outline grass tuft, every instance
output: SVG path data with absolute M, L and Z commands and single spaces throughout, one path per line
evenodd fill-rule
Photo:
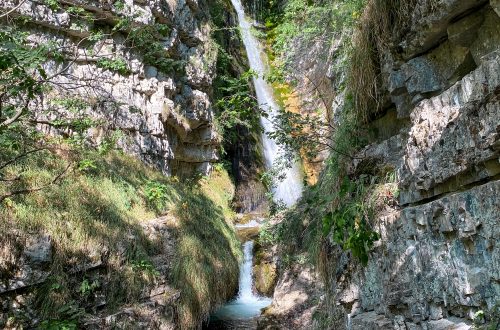
M 76 164 L 92 164 L 92 166 L 73 166 L 58 183 L 29 194 L 13 196 L 4 200 L 0 207 L 0 233 L 0 247 L 10 247 L 7 252 L 1 249 L 0 257 L 6 253 L 11 257 L 0 264 L 0 275 L 7 278 L 15 272 L 17 256 L 9 252 L 18 250 L 25 240 L 34 235 L 48 235 L 52 239 L 53 257 L 47 269 L 51 274 L 49 280 L 37 288 L 34 301 L 37 313 L 46 326 L 60 322 L 79 322 L 85 313 L 93 313 L 89 291 L 96 290 L 105 297 L 106 307 L 111 311 L 121 306 L 135 303 L 154 286 L 160 274 L 153 264 L 152 259 L 159 251 L 160 243 L 145 236 L 142 224 L 161 215 L 168 214 L 174 216 L 176 225 L 169 229 L 175 242 L 174 249 L 173 271 L 166 275 L 172 286 L 180 290 L 179 321 L 185 329 L 196 327 L 214 307 L 230 298 L 237 287 L 240 246 L 231 223 L 233 215 L 229 205 L 234 193 L 234 187 L 227 173 L 220 169 L 208 177 L 181 181 L 174 177 L 167 177 L 132 157 L 113 150 L 105 155 L 87 151 L 84 159 L 79 161 L 44 150 L 9 166 L 4 171 L 4 178 L 20 178 L 11 184 L 0 186 L 0 194 L 15 190 L 43 186 L 71 163 Z M 100 282 L 70 274 L 75 267 L 94 263 L 104 259 L 105 276 Z

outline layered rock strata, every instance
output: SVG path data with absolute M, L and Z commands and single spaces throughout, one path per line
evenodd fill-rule
M 498 321 L 500 300 L 499 270 L 500 266 L 499 232 L 500 206 L 499 192 L 500 156 L 500 22 L 498 1 L 469 1 L 442 0 L 418 2 L 411 14 L 408 26 L 399 43 L 380 55 L 382 91 L 387 101 L 381 115 L 369 124 L 375 133 L 370 144 L 358 153 L 359 159 L 351 164 L 351 176 L 360 175 L 370 163 L 381 169 L 395 172 L 396 201 L 381 208 L 371 224 L 381 237 L 372 250 L 366 267 L 361 266 L 354 258 L 332 242 L 328 250 L 327 278 L 325 291 L 320 290 L 313 280 L 305 281 L 300 277 L 305 270 L 295 270 L 296 282 L 302 293 L 317 287 L 309 296 L 315 298 L 321 292 L 326 293 L 320 305 L 334 329 L 470 329 L 474 322 L 482 322 L 482 314 L 488 322 Z M 290 276 L 290 270 L 281 275 L 275 294 L 274 310 L 271 318 L 293 319 L 296 315 L 293 308 L 278 308 L 290 284 L 283 285 Z M 301 324 L 295 328 L 322 328 L 320 311 L 317 318 Z
M 16 20 L 25 22 L 23 29 L 30 34 L 29 39 L 34 44 L 57 44 L 62 51 L 63 61 L 51 61 L 44 66 L 49 75 L 63 71 L 54 81 L 60 86 L 65 86 L 64 90 L 56 89 L 36 105 L 41 130 L 55 134 L 69 133 L 49 124 L 58 117 L 42 113 L 53 105 L 53 100 L 65 97 L 82 98 L 86 103 L 85 114 L 100 125 L 86 132 L 93 141 L 99 142 L 109 130 L 122 132 L 117 144 L 126 152 L 137 156 L 168 174 L 190 174 L 196 171 L 207 173 L 212 163 L 218 160 L 217 148 L 221 140 L 214 129 L 211 93 L 211 85 L 214 77 L 217 54 L 215 44 L 210 38 L 210 28 L 206 4 L 195 1 L 162 1 L 158 0 L 113 2 L 101 0 L 85 1 L 73 0 L 61 1 L 55 6 L 42 1 L 25 1 L 5 0 L 0 5 L 0 12 L 10 12 L 5 24 Z M 163 28 L 155 44 L 146 39 L 146 47 L 130 37 L 132 32 L 156 26 Z M 161 54 L 148 54 L 150 47 L 160 47 Z M 103 59 L 122 66 L 116 69 L 104 63 Z M 135 38 L 142 38 L 139 32 Z

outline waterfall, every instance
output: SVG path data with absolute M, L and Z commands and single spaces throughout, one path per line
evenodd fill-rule
M 253 318 L 261 313 L 261 309 L 270 305 L 272 301 L 272 299 L 255 295 L 252 289 L 253 285 L 253 251 L 254 241 L 248 241 L 243 244 L 244 259 L 240 269 L 239 288 L 238 296 L 232 301 L 218 309 L 211 317 L 212 320 L 237 320 Z
M 244 260 L 240 270 L 239 285 L 239 291 L 237 300 L 244 302 L 252 302 L 257 300 L 260 298 L 253 294 L 252 287 L 252 282 L 253 271 L 252 267 L 253 255 L 253 241 L 247 241 L 243 246 L 244 256 Z
M 245 46 L 251 69 L 258 73 L 258 77 L 254 77 L 253 81 L 255 88 L 259 106 L 268 113 L 269 118 L 261 117 L 261 124 L 264 130 L 262 137 L 266 166 L 269 170 L 275 161 L 283 154 L 282 148 L 277 145 L 275 141 L 269 138 L 267 134 L 273 132 L 274 128 L 270 120 L 275 117 L 279 109 L 274 98 L 272 89 L 263 77 L 269 71 L 264 61 L 265 55 L 258 40 L 253 36 L 251 31 L 252 21 L 245 15 L 244 8 L 240 0 L 231 0 L 234 7 L 237 12 L 242 39 Z M 303 186 L 302 181 L 302 175 L 298 165 L 295 163 L 285 170 L 285 176 L 284 180 L 275 183 L 275 187 L 273 190 L 275 202 L 282 201 L 288 206 L 293 205 L 301 195 Z

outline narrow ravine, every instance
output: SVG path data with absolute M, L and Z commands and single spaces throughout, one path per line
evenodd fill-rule
M 264 78 L 268 71 L 268 68 L 265 60 L 266 56 L 259 41 L 252 33 L 252 26 L 254 22 L 246 16 L 241 0 L 231 0 L 232 3 L 237 13 L 241 35 L 245 47 L 249 62 L 250 68 L 258 74 L 253 80 L 259 105 L 268 114 L 268 118 L 261 116 L 261 124 L 264 130 L 262 137 L 264 156 L 267 169 L 271 169 L 273 165 L 283 154 L 283 150 L 273 139 L 269 138 L 268 134 L 274 131 L 272 120 L 276 115 L 279 108 L 275 100 L 272 89 Z M 295 163 L 285 169 L 283 175 L 284 179 L 279 182 L 275 182 L 275 187 L 273 188 L 274 198 L 276 202 L 280 201 L 289 206 L 293 205 L 301 195 L 303 187 L 301 169 L 300 171 L 299 164 Z
M 264 156 L 267 170 L 271 169 L 284 154 L 283 148 L 267 135 L 274 132 L 273 121 L 279 109 L 273 94 L 271 86 L 266 82 L 265 77 L 268 70 L 265 60 L 266 56 L 259 42 L 252 33 L 253 21 L 246 16 L 241 0 L 231 0 L 237 13 L 241 35 L 248 57 L 250 69 L 258 74 L 252 79 L 260 108 L 267 113 L 267 116 L 261 116 L 261 124 L 263 128 L 262 139 Z M 255 295 L 253 288 L 253 249 L 254 243 L 251 239 L 243 243 L 244 260 L 240 268 L 239 291 L 236 298 L 220 308 L 212 315 L 206 329 L 255 329 L 257 325 L 257 319 L 263 309 L 271 304 L 272 299 Z M 300 197 L 303 189 L 302 176 L 298 162 L 284 168 L 285 173 L 280 173 L 283 179 L 273 183 L 273 197 L 275 202 L 281 202 L 288 206 L 292 206 Z M 259 229 L 260 223 L 255 219 L 244 225 L 236 225 L 240 231 L 251 228 Z

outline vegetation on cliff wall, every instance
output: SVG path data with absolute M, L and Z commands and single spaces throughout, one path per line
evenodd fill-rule
M 311 261 L 321 265 L 321 246 L 331 242 L 351 251 L 364 265 L 368 261 L 368 250 L 379 237 L 370 224 L 376 202 L 370 199 L 370 194 L 377 185 L 383 185 L 396 180 L 391 168 L 379 169 L 375 166 L 365 166 L 360 173 L 349 173 L 349 167 L 356 158 L 356 152 L 370 141 L 370 133 L 367 123 L 375 118 L 381 109 L 381 99 L 380 56 L 398 36 L 405 32 L 412 2 L 351 0 L 341 1 L 313 1 L 291 0 L 270 3 L 266 10 L 256 15 L 266 22 L 267 39 L 273 71 L 268 79 L 295 85 L 292 59 L 296 59 L 292 54 L 301 54 L 321 37 L 332 44 L 336 42 L 334 58 L 329 60 L 337 74 L 333 88 L 330 92 L 342 96 L 334 114 L 327 115 L 323 122 L 316 116 L 298 114 L 282 111 L 277 120 L 277 130 L 274 136 L 280 143 L 312 160 L 323 150 L 330 152 L 318 183 L 307 188 L 296 209 L 287 212 L 287 220 L 278 226 L 276 236 L 287 246 L 288 254 L 308 248 Z M 398 192 L 389 187 L 388 195 L 392 196 Z M 399 32 L 395 37 L 391 33 L 395 27 Z M 326 111 L 330 110 L 330 106 L 326 104 Z M 280 97 L 288 97 L 286 92 Z M 293 239 L 300 236 L 303 240 Z
M 370 225 L 371 210 L 374 206 L 367 193 L 371 186 L 386 179 L 386 173 L 369 173 L 359 176 L 349 176 L 348 167 L 358 149 L 367 142 L 367 132 L 362 126 L 363 117 L 362 112 L 357 105 L 354 89 L 355 73 L 350 61 L 356 52 L 357 44 L 351 43 L 345 37 L 354 31 L 362 12 L 364 1 L 353 1 L 307 2 L 295 0 L 277 5 L 269 10 L 266 19 L 268 42 L 272 54 L 272 64 L 275 69 L 271 78 L 289 82 L 293 86 L 294 82 L 290 80 L 287 67 L 294 65 L 288 62 L 290 51 L 299 52 L 293 45 L 313 43 L 320 36 L 329 35 L 330 41 L 343 40 L 337 52 L 340 60 L 336 62 L 343 78 L 337 78 L 337 93 L 344 95 L 342 110 L 337 114 L 336 123 L 331 122 L 321 123 L 317 117 L 282 112 L 278 118 L 278 129 L 274 136 L 282 144 L 288 146 L 291 151 L 299 152 L 313 160 L 321 150 L 327 149 L 330 154 L 318 183 L 307 188 L 302 199 L 294 210 L 288 212 L 286 218 L 276 229 L 275 235 L 286 247 L 287 253 L 293 254 L 305 249 L 309 250 L 309 256 L 314 263 L 319 263 L 321 246 L 331 240 L 345 249 L 351 251 L 364 265 L 367 261 L 368 251 L 378 236 Z
M 230 1 L 220 0 L 213 2 L 210 8 L 210 12 L 214 26 L 214 33 L 213 37 L 217 44 L 218 53 L 217 60 L 217 72 L 214 84 L 214 93 L 216 116 L 216 125 L 219 131 L 224 138 L 223 147 L 228 150 L 233 149 L 235 144 L 240 143 L 245 139 L 249 139 L 254 152 L 258 154 L 259 136 L 261 131 L 260 120 L 260 112 L 257 101 L 252 90 L 252 80 L 254 73 L 249 70 L 240 35 L 236 25 L 236 17 Z M 255 161 L 261 161 L 262 157 L 255 155 Z M 223 156 L 226 151 L 222 150 Z
M 72 81 L 67 69 L 75 62 L 66 58 L 73 49 L 53 42 L 37 43 L 23 29 L 30 24 L 26 17 L 6 18 L 9 24 L 0 24 L 0 219 L 0 233 L 0 278 L 10 296 L 9 281 L 23 271 L 23 251 L 31 240 L 42 239 L 44 255 L 36 257 L 42 268 L 42 277 L 25 290 L 32 293 L 26 303 L 33 314 L 24 314 L 21 307 L 13 314 L 2 314 L 7 305 L 1 304 L 0 326 L 39 326 L 52 329 L 80 327 L 87 316 L 104 307 L 107 312 L 138 303 L 157 285 L 165 280 L 179 292 L 176 312 L 180 326 L 187 329 L 198 326 L 214 307 L 230 298 L 237 288 L 240 246 L 231 224 L 233 213 L 230 206 L 234 193 L 234 184 L 220 164 L 210 176 L 187 179 L 166 176 L 121 151 L 116 142 L 126 134 L 112 123 L 92 119 L 87 110 L 105 103 L 109 111 L 116 110 L 114 101 L 80 97 L 73 92 L 80 87 L 56 79 L 62 76 Z M 92 31 L 78 30 L 86 36 L 79 42 L 89 47 L 111 35 L 122 34 L 126 36 L 127 49 L 136 49 L 146 65 L 154 65 L 158 70 L 178 77 L 184 74 L 185 62 L 170 59 L 162 42 L 171 31 L 169 26 L 162 24 L 147 25 L 135 23 L 131 17 L 120 14 L 109 28 L 84 8 L 65 4 L 64 8 L 70 17 L 83 19 L 94 24 Z M 164 242 L 152 240 L 144 233 L 148 223 L 159 216 L 168 216 L 168 231 L 174 247 L 166 257 L 165 269 L 159 269 L 154 260 Z M 91 61 L 97 57 L 96 67 L 124 76 L 130 75 L 130 63 L 116 53 L 104 55 L 90 51 L 80 61 Z M 63 5 L 58 1 L 45 1 L 53 11 L 62 10 Z M 89 133 L 99 132 L 98 142 L 89 138 Z M 100 82 L 96 85 L 83 87 L 96 92 Z M 62 70 L 54 74 L 49 70 L 59 65 Z M 115 12 L 121 11 L 119 2 L 115 2 Z M 101 276 L 94 276 L 93 272 L 102 272 Z M 130 111 L 139 112 L 130 105 Z
M 473 223 L 487 222 L 492 211 L 491 222 L 495 223 L 498 211 L 489 204 L 471 203 L 480 191 L 494 200 L 490 185 L 498 185 L 498 171 L 492 171 L 483 179 L 464 177 L 462 173 L 474 172 L 479 161 L 465 161 L 463 145 L 473 145 L 476 149 L 493 150 L 489 141 L 482 148 L 468 132 L 474 129 L 478 112 L 498 108 L 497 98 L 485 99 L 475 85 L 493 86 L 489 95 L 493 95 L 498 81 L 488 75 L 498 76 L 498 41 L 489 32 L 494 20 L 496 33 L 499 27 L 498 6 L 490 2 L 475 3 L 460 1 L 386 1 L 370 0 L 357 10 L 347 14 L 341 29 L 331 24 L 327 33 L 335 38 L 327 52 L 322 52 L 322 44 L 313 33 L 306 35 L 307 21 L 300 25 L 302 17 L 317 7 L 334 8 L 353 2 L 345 1 L 307 2 L 285 1 L 278 7 L 276 25 L 270 24 L 270 43 L 275 52 L 280 78 L 290 83 L 313 71 L 318 62 L 328 65 L 319 75 L 332 82 L 330 92 L 335 95 L 329 135 L 330 153 L 318 183 L 307 188 L 302 199 L 266 237 L 281 243 L 284 260 L 296 263 L 283 271 L 282 282 L 290 273 L 300 274 L 306 267 L 296 266 L 303 261 L 303 251 L 307 251 L 309 259 L 318 267 L 325 283 L 326 298 L 316 311 L 323 315 L 318 328 L 342 328 L 352 320 L 352 328 L 368 326 L 385 319 L 384 327 L 397 327 L 404 322 L 408 328 L 438 324 L 467 323 L 474 319 L 497 326 L 496 301 L 489 298 L 498 289 L 491 275 L 485 275 L 476 289 L 471 290 L 474 280 L 469 278 L 449 291 L 427 289 L 437 287 L 448 288 L 449 280 L 457 281 L 461 273 L 479 269 L 485 274 L 490 274 L 497 254 L 495 248 L 485 249 L 470 259 L 467 244 L 481 247 L 485 236 L 498 234 L 495 229 L 476 225 L 477 231 L 464 243 L 465 230 L 460 229 L 466 218 Z M 282 138 L 286 144 L 287 135 L 294 135 L 293 129 L 316 125 L 299 122 L 289 115 L 284 117 L 290 129 Z M 496 115 L 483 115 L 482 133 L 491 121 L 496 128 Z M 497 44 L 497 48 L 487 48 L 470 63 L 477 46 Z M 474 305 L 459 298 L 472 291 L 477 295 Z M 449 174 L 446 164 L 464 164 L 460 170 Z M 439 228 L 440 222 L 455 221 L 448 229 Z M 387 128 L 387 132 L 372 134 L 376 126 Z M 303 57 L 306 64 L 294 71 L 290 64 L 300 65 Z M 420 303 L 419 319 L 411 316 Z M 451 198 L 468 201 L 448 205 Z M 312 135 L 302 134 L 303 140 L 314 139 Z M 488 318 L 477 317 L 484 311 L 488 310 Z M 426 298 L 420 299 L 420 294 L 427 290 Z M 319 60 L 317 53 L 329 55 Z M 468 215 L 460 216 L 465 208 Z M 478 262 L 479 254 L 485 259 Z M 441 112 L 450 113 L 443 118 Z

